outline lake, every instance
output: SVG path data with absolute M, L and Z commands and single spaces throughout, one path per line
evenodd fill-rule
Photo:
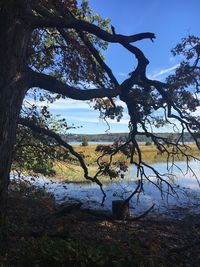
M 104 141 L 100 141 L 102 142 L 96 141 L 88 141 L 88 144 L 91 145 L 112 145 L 113 143 L 114 142 Z M 69 142 L 69 144 L 74 145 L 81 145 L 82 143 L 82 141 L 71 141 L 73 142 Z
M 200 179 L 200 163 L 197 161 L 191 161 L 190 164 L 192 170 L 196 173 L 196 178 L 191 171 L 186 172 L 186 162 L 176 162 L 177 168 L 173 169 L 173 176 L 167 179 L 173 186 L 177 194 L 167 193 L 167 186 L 163 183 L 162 185 L 163 195 L 157 187 L 150 182 L 146 181 L 144 184 L 144 192 L 140 193 L 140 196 L 136 195 L 131 199 L 130 206 L 130 211 L 134 214 L 139 214 L 150 208 L 155 203 L 153 214 L 158 214 L 171 217 L 174 216 L 181 218 L 186 212 L 189 213 L 191 212 L 200 213 L 200 188 L 197 180 Z M 130 167 L 129 170 L 124 179 L 110 181 L 112 182 L 103 185 L 106 195 L 107 195 L 103 206 L 101 206 L 102 194 L 97 184 L 79 183 L 77 184 L 73 183 L 53 182 L 47 178 L 39 176 L 36 181 L 31 182 L 38 186 L 44 186 L 48 192 L 54 194 L 56 201 L 59 203 L 72 200 L 80 200 L 83 204 L 83 208 L 111 210 L 112 201 L 118 199 L 124 199 L 130 195 L 133 192 L 137 185 L 137 179 L 134 168 Z M 166 163 L 157 163 L 150 165 L 162 173 L 167 173 Z M 152 182 L 157 183 L 157 179 L 153 177 L 151 172 L 147 171 L 149 178 Z M 25 180 L 31 180 L 31 177 L 24 177 Z

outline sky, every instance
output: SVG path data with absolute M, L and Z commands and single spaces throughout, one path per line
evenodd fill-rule
M 133 44 L 142 49 L 142 50 L 150 62 L 147 71 L 148 77 L 155 79 L 162 80 L 174 71 L 180 62 L 180 58 L 174 58 L 170 51 L 181 39 L 189 34 L 200 36 L 200 0 L 122 0 L 89 0 L 90 6 L 94 12 L 99 14 L 104 18 L 109 18 L 117 33 L 128 35 L 144 32 L 152 32 L 156 34 L 156 38 L 153 43 L 149 40 L 143 40 Z M 93 110 L 88 102 L 68 100 L 59 100 L 52 105 L 50 109 L 53 113 L 58 114 L 67 119 L 69 125 L 82 126 L 76 130 L 70 130 L 71 133 L 91 134 L 98 133 L 105 133 L 108 129 L 107 123 L 99 119 L 99 113 Z M 108 48 L 104 53 L 106 62 L 112 70 L 119 82 L 122 82 L 134 68 L 134 62 L 133 56 L 118 44 L 110 44 Z M 109 121 L 110 127 L 109 132 L 127 132 L 129 119 L 127 112 L 125 111 L 124 116 L 120 122 L 113 121 Z M 163 131 L 168 130 L 164 128 Z

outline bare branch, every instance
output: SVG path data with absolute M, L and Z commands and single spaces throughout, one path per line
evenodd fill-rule
M 150 211 L 152 211 L 155 205 L 155 202 L 153 205 L 142 214 L 136 217 L 132 218 L 128 218 L 128 221 L 134 221 L 139 220 L 143 218 L 148 215 Z

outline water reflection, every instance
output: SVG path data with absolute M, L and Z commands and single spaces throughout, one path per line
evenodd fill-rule
M 160 190 L 151 183 L 146 181 L 144 184 L 144 192 L 140 194 L 139 199 L 136 194 L 130 202 L 131 210 L 134 214 L 138 214 L 149 208 L 155 202 L 155 213 L 166 214 L 173 216 L 178 206 L 179 216 L 181 211 L 184 211 L 200 213 L 200 188 L 197 179 L 200 179 L 200 163 L 197 161 L 191 161 L 190 164 L 191 170 L 187 171 L 187 166 L 185 162 L 177 162 L 177 168 L 175 167 L 171 170 L 175 176 L 173 176 L 167 181 L 171 182 L 177 194 L 161 194 Z M 130 168 L 124 180 L 115 180 L 103 186 L 107 196 L 103 206 L 101 208 L 102 194 L 99 188 L 96 184 L 80 184 L 52 182 L 46 178 L 40 176 L 34 183 L 39 186 L 45 186 L 46 190 L 53 193 L 57 201 L 58 202 L 69 201 L 67 200 L 76 199 L 84 202 L 83 207 L 110 210 L 112 201 L 116 199 L 123 199 L 129 196 L 137 186 L 137 180 L 134 169 Z M 166 163 L 156 163 L 151 165 L 153 167 L 161 173 L 168 173 Z M 151 181 L 155 183 L 156 179 L 149 170 L 146 170 L 151 177 Z M 164 193 L 168 189 L 166 184 L 162 184 L 162 189 Z M 197 173 L 195 178 L 193 172 Z M 30 179 L 27 176 L 26 179 Z

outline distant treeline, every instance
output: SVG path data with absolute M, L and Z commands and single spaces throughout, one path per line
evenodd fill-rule
M 64 135 L 63 138 L 65 141 L 70 142 L 81 142 L 85 139 L 87 139 L 89 143 L 90 142 L 114 142 L 118 140 L 120 140 L 124 141 L 128 139 L 128 133 L 109 133 L 107 134 L 72 134 Z M 177 133 L 157 133 L 154 135 L 158 136 L 168 138 L 171 140 L 175 140 L 181 135 Z M 144 143 L 148 142 L 152 142 L 152 139 L 147 137 L 143 135 L 137 135 L 137 137 L 136 138 L 138 142 L 142 142 Z M 194 142 L 193 138 L 192 137 L 189 133 L 184 133 L 184 142 Z

